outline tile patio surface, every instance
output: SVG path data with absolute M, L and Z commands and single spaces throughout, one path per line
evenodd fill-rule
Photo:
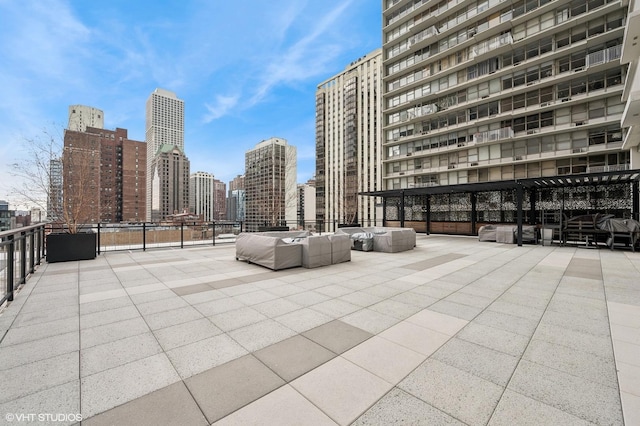
M 277 272 L 235 260 L 235 246 L 107 253 L 91 261 L 41 265 L 0 318 L 0 424 L 30 424 L 16 416 L 32 414 L 82 413 L 83 424 L 222 425 L 273 424 L 347 425 L 430 424 L 506 425 L 523 424 L 576 425 L 597 424 L 640 425 L 640 252 L 482 243 L 473 238 L 419 235 L 416 249 L 401 253 L 352 252 L 352 262 L 313 269 L 298 268 Z

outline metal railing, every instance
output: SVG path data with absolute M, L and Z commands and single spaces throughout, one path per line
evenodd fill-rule
M 8 301 L 13 301 L 14 293 L 21 285 L 25 284 L 28 276 L 34 273 L 36 266 L 40 264 L 45 254 L 44 247 L 45 224 L 39 224 L 13 230 L 0 232 L 0 306 Z
M 339 220 L 321 221 L 311 221 L 279 222 L 276 226 L 261 222 L 214 222 L 200 223 L 188 222 L 170 225 L 151 223 L 123 224 L 88 224 L 79 227 L 80 232 L 96 232 L 96 252 L 143 250 L 158 248 L 182 248 L 201 245 L 214 246 L 220 244 L 235 244 L 236 236 L 241 232 L 253 232 L 273 230 L 306 230 L 318 234 L 335 232 L 338 228 L 346 226 L 383 226 L 382 221 L 362 221 L 358 224 L 346 224 Z M 0 306 L 7 301 L 12 301 L 16 290 L 25 283 L 29 275 L 34 273 L 36 267 L 46 255 L 46 235 L 52 233 L 69 232 L 65 225 L 53 223 L 43 223 L 8 231 L 0 232 Z

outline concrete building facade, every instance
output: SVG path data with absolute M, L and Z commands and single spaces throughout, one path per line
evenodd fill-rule
M 226 202 L 227 194 L 226 183 L 223 182 L 217 179 L 214 179 L 214 220 L 226 220 L 227 218 Z
M 384 116 L 383 190 L 398 189 L 627 169 L 630 164 L 629 151 L 623 148 L 624 135 L 620 123 L 625 106 L 621 99 L 628 68 L 620 63 L 627 13 L 620 1 L 592 1 L 552 2 L 545 0 L 522 1 L 426 2 L 419 0 L 383 0 Z
M 247 231 L 255 231 L 264 226 L 295 226 L 297 217 L 296 186 L 297 160 L 296 147 L 289 145 L 285 139 L 279 138 L 270 138 L 259 143 L 245 154 L 245 177 L 246 205 L 245 218 Z
M 630 153 L 630 161 L 632 169 L 640 169 L 640 70 L 638 69 L 640 61 L 640 46 L 637 39 L 640 38 L 640 1 L 635 0 L 621 2 L 628 7 L 627 24 L 625 31 L 622 52 L 621 63 L 628 64 L 628 69 L 623 94 L 623 100 L 625 104 L 622 120 L 622 126 L 628 129 L 624 140 L 623 149 L 629 149 Z
M 315 186 L 308 183 L 298 185 L 298 204 L 297 213 L 298 227 L 312 231 L 318 229 L 316 217 L 316 190 Z
M 189 211 L 189 187 L 190 165 L 189 161 L 184 152 L 179 146 L 173 145 L 161 145 L 151 162 L 152 183 L 150 185 L 152 189 L 151 208 L 151 221 L 156 222 L 161 222 L 166 220 L 168 216 Z
M 189 206 L 191 212 L 202 217 L 203 221 L 210 222 L 215 220 L 214 207 L 215 193 L 214 180 L 214 176 L 209 173 L 200 171 L 190 175 L 189 181 Z
M 245 221 L 245 204 L 246 200 L 245 185 L 245 175 L 237 175 L 234 179 L 229 182 L 228 189 L 228 194 L 226 206 L 226 219 L 232 221 Z
M 328 230 L 338 223 L 360 223 L 367 226 L 376 224 L 381 218 L 381 209 L 375 207 L 380 201 L 374 197 L 358 196 L 358 192 L 381 190 L 382 186 L 382 174 L 380 168 L 382 157 L 381 130 L 382 98 L 382 50 L 378 49 L 349 64 L 344 71 L 318 85 L 316 95 L 316 210 L 317 220 L 325 222 Z
M 104 128 L 104 114 L 102 110 L 90 106 L 78 105 L 71 105 L 68 109 L 68 124 L 67 129 L 80 132 L 86 131 L 87 127 L 102 129 Z
M 161 151 L 161 146 L 166 145 L 178 148 L 184 155 L 184 101 L 178 98 L 175 93 L 164 89 L 156 88 L 146 101 L 146 136 L 148 165 L 147 166 L 147 220 L 151 220 L 151 214 L 152 198 L 156 196 L 152 189 L 153 175 L 151 165 L 154 161 L 154 156 Z M 185 180 L 170 184 L 175 187 L 188 188 L 188 174 Z M 178 178 L 182 179 L 183 174 L 179 174 Z

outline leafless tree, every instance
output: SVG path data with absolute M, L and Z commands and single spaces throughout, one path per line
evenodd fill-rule
M 77 233 L 82 224 L 100 221 L 99 175 L 100 151 L 98 142 L 91 142 L 82 146 L 64 146 L 62 131 L 44 129 L 42 135 L 32 138 L 24 138 L 23 157 L 18 161 L 11 164 L 12 173 L 17 179 L 12 191 L 20 203 L 29 206 L 34 206 L 46 211 L 49 219 L 65 226 L 69 233 Z

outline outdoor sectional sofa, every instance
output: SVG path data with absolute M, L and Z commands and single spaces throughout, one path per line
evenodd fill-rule
M 307 231 L 283 231 L 281 232 L 270 232 L 240 233 L 236 239 L 236 260 L 243 260 L 263 266 L 273 270 L 277 270 L 301 266 L 312 268 L 343 262 L 350 260 L 349 240 L 347 236 L 333 236 L 323 235 L 313 236 Z
M 412 250 L 416 245 L 416 231 L 412 228 L 371 227 L 347 227 L 336 230 L 336 235 L 347 234 L 353 239 L 355 235 L 364 233 L 372 234 L 373 238 L 373 251 L 392 253 Z

